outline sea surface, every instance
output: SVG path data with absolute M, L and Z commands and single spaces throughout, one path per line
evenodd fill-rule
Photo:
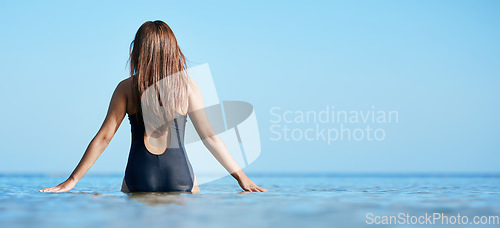
M 365 227 L 378 226 L 370 223 L 382 223 L 384 218 L 393 217 L 390 227 L 422 227 L 426 226 L 473 227 L 500 227 L 498 224 L 472 224 L 475 216 L 479 216 L 478 222 L 500 216 L 500 175 L 437 175 L 351 175 L 329 174 L 260 174 L 248 175 L 258 184 L 271 191 L 264 193 L 242 193 L 237 184 L 230 176 L 200 186 L 201 192 L 197 194 L 151 194 L 137 193 L 127 194 L 120 192 L 123 174 L 101 175 L 86 175 L 72 191 L 64 193 L 40 193 L 37 189 L 57 185 L 66 178 L 61 175 L 17 175 L 0 174 L 0 227 L 211 227 Z M 437 220 L 432 224 L 410 224 L 426 214 L 430 216 L 448 216 L 448 225 L 442 220 Z M 468 224 L 458 225 L 458 220 L 464 221 L 464 215 L 468 220 Z M 405 217 L 406 221 L 394 219 L 401 214 Z

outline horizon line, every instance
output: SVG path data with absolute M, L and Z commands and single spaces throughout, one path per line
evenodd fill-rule
M 487 177 L 500 178 L 500 172 L 327 172 L 285 172 L 247 172 L 248 175 L 259 177 Z M 0 172 L 0 177 L 54 177 L 69 176 L 69 173 L 65 172 L 52 172 L 48 171 L 44 172 L 4 172 Z M 107 176 L 119 176 L 124 175 L 124 172 L 92 172 L 85 175 L 90 177 Z

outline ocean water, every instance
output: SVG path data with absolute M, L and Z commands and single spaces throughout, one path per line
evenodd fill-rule
M 428 224 L 414 224 L 410 227 L 435 226 L 457 226 L 457 221 L 452 225 L 453 219 L 459 215 L 462 222 L 466 215 L 469 223 L 460 227 L 499 227 L 499 224 L 471 224 L 476 215 L 480 223 L 500 215 L 500 175 L 325 175 L 316 174 L 304 175 L 248 175 L 258 184 L 271 191 L 266 193 L 241 193 L 236 181 L 228 177 L 200 186 L 201 192 L 197 194 L 143 194 L 137 193 L 127 194 L 120 192 L 123 175 L 86 175 L 71 192 L 61 193 L 40 193 L 37 189 L 56 185 L 65 179 L 65 176 L 31 175 L 5 175 L 0 175 L 0 227 L 369 227 L 375 225 L 367 223 L 382 222 L 383 218 L 403 214 L 407 221 L 392 222 L 391 227 L 408 226 L 412 219 L 428 215 L 449 216 L 448 221 L 436 220 L 434 225 Z

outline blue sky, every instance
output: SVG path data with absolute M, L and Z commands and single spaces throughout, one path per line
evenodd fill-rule
M 220 100 L 238 100 L 250 102 L 255 108 L 261 135 L 262 153 L 258 160 L 245 170 L 253 172 L 499 172 L 499 111 L 500 35 L 498 27 L 500 2 L 483 1 L 315 1 L 290 3 L 285 1 L 217 2 L 188 2 L 150 1 L 140 4 L 136 1 L 99 2 L 35 1 L 0 2 L 2 82 L 0 88 L 2 98 L 2 121 L 0 160 L 0 172 L 71 172 L 103 121 L 112 92 L 117 83 L 128 76 L 127 66 L 128 48 L 139 26 L 147 20 L 162 20 L 170 25 L 191 65 L 209 63 Z M 323 111 L 327 105 L 340 110 L 396 110 L 399 115 L 398 123 L 377 126 L 384 129 L 386 136 L 383 141 L 338 141 L 329 145 L 321 141 L 273 141 L 271 108 L 276 107 L 294 112 Z M 130 126 L 126 118 L 114 138 L 90 172 L 124 172 L 130 144 Z M 302 130 L 315 126 L 310 123 L 287 123 L 287 127 Z M 326 123 L 318 126 L 325 129 L 338 128 L 336 124 Z

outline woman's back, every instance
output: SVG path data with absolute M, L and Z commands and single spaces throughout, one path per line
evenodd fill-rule
M 145 131 L 144 124 L 140 118 L 136 118 L 137 114 L 129 115 L 128 116 L 131 125 L 132 141 L 128 160 L 125 172 L 125 182 L 129 190 L 133 192 L 163 192 L 180 191 L 191 192 L 193 187 L 194 177 L 191 165 L 184 148 L 184 133 L 186 120 L 186 116 L 179 115 L 173 120 L 169 126 L 167 142 L 168 146 L 161 154 L 153 153 L 146 148 L 147 137 L 144 136 Z
M 129 121 L 131 125 L 131 144 L 128 161 L 125 172 L 125 183 L 129 191 L 134 192 L 152 192 L 183 191 L 190 192 L 193 187 L 194 175 L 184 147 L 184 139 L 185 125 L 187 121 L 187 106 L 182 115 L 178 114 L 171 122 L 163 135 L 156 137 L 146 135 L 145 125 L 142 117 L 137 111 L 139 107 L 133 98 L 133 92 L 131 85 L 133 78 L 129 78 L 123 81 L 125 87 L 132 89 L 126 91 L 127 103 L 127 113 Z

